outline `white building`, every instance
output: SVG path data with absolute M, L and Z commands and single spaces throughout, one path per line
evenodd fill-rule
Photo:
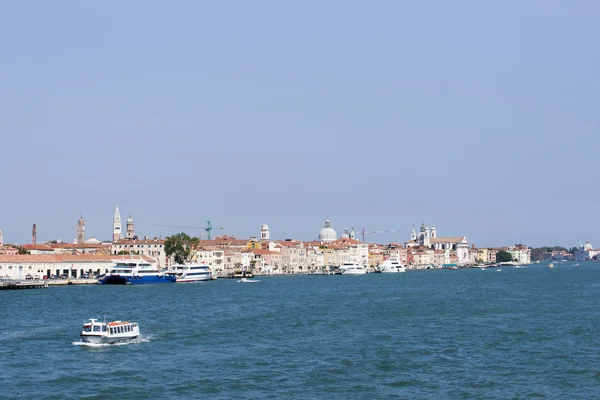
M 600 250 L 598 249 L 593 249 L 593 247 L 589 241 L 587 239 L 584 245 L 580 245 L 576 252 L 575 253 L 575 260 L 580 261 L 584 261 L 594 259 L 599 253 L 600 255 Z
M 405 244 L 407 248 L 421 246 L 436 250 L 442 250 L 455 253 L 458 265 L 465 265 L 469 263 L 471 258 L 470 259 L 469 239 L 465 236 L 446 238 L 438 238 L 436 229 L 433 225 L 431 229 L 423 223 L 418 236 L 413 225 L 411 235 L 411 239 L 407 242 Z
M 169 263 L 164 250 L 164 240 L 156 238 L 152 239 L 145 238 L 140 240 L 134 239 L 122 239 L 116 242 L 111 245 L 111 255 L 130 254 L 153 257 L 156 262 L 156 264 L 159 269 L 163 269 L 169 266 Z
M 95 275 L 107 273 L 122 258 L 109 255 L 92 255 L 88 254 L 76 255 L 63 254 L 47 255 L 10 255 L 4 254 L 0 256 L 0 277 L 5 277 L 13 279 L 24 279 L 29 275 L 40 279 L 45 276 L 60 275 L 66 274 L 70 277 L 76 278 L 81 277 L 85 273 Z M 156 268 L 156 261 L 149 257 L 142 257 L 145 261 L 149 262 Z

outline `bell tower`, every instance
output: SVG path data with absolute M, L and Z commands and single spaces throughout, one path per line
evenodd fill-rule
M 130 214 L 127 220 L 126 234 L 128 239 L 133 239 L 134 237 L 134 221 Z
M 81 244 L 85 243 L 85 223 L 83 218 L 82 215 L 81 215 L 77 225 L 77 244 Z
M 121 226 L 121 219 L 118 207 L 118 205 L 117 204 L 113 221 L 113 242 L 116 242 L 121 239 L 121 233 L 122 235 Z
M 261 228 L 260 235 L 260 240 L 263 241 L 269 241 L 270 239 L 270 232 L 269 228 L 267 224 L 263 224 Z

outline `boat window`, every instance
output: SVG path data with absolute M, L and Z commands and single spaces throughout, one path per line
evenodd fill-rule
M 91 332 L 91 326 L 87 325 L 86 324 L 83 328 L 83 332 Z
M 98 325 L 94 325 L 93 327 L 93 331 L 96 332 L 100 332 L 100 326 Z
M 102 326 L 102 332 L 107 332 L 107 327 L 106 326 Z

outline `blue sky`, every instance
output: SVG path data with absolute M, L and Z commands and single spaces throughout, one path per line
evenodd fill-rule
M 239 237 L 257 236 L 261 223 L 268 223 L 275 238 L 315 239 L 328 215 L 335 229 L 401 229 L 402 233 L 371 235 L 372 242 L 407 241 L 412 223 L 435 224 L 439 236 L 467 235 L 476 246 L 496 246 L 522 242 L 529 245 L 577 245 L 587 238 L 600 244 L 597 153 L 600 149 L 600 63 L 598 50 L 600 3 L 592 1 L 405 1 L 221 1 L 128 1 L 88 2 L 59 0 L 51 2 L 9 2 L 0 14 L 0 127 L 3 173 L 1 194 L 0 225 L 6 242 L 29 242 L 32 223 L 38 225 L 38 240 L 74 240 L 78 215 L 84 215 L 88 236 L 110 239 L 115 203 L 124 218 L 131 212 L 139 235 L 168 235 L 181 229 L 157 228 L 156 224 L 204 226 L 206 219 Z

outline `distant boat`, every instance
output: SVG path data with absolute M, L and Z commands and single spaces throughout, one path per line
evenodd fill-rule
M 554 264 L 551 263 L 547 266 L 550 268 L 555 268 Z

